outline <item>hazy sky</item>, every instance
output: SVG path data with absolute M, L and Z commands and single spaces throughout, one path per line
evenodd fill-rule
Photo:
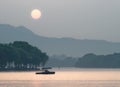
M 24 26 L 28 28 L 34 32 L 42 36 L 55 37 L 70 37 L 84 39 L 98 39 L 111 41 L 115 41 L 120 42 L 120 0 L 1 0 L 0 3 L 0 23 L 9 24 L 17 26 Z M 30 15 L 32 9 L 35 9 L 33 8 L 37 8 L 41 10 L 42 12 L 42 16 L 40 20 L 33 20 Z

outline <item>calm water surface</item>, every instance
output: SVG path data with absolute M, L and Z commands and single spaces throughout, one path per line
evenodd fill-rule
M 0 87 L 120 87 L 120 70 L 118 69 L 87 69 L 77 69 L 73 68 L 75 69 L 55 69 L 56 73 L 55 75 L 36 75 L 35 72 L 1 72 L 0 75 Z

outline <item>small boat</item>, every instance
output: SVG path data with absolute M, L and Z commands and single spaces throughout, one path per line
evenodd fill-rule
M 41 72 L 36 72 L 36 74 L 56 74 L 54 73 L 56 72 L 52 71 L 45 70 Z

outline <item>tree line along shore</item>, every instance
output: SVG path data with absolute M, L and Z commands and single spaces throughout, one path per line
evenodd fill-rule
M 0 70 L 2 71 L 7 70 L 5 71 L 10 70 L 36 70 L 39 68 L 37 67 L 44 66 L 48 59 L 49 58 L 47 54 L 43 52 L 39 49 L 38 48 L 33 46 L 26 42 L 22 41 L 15 41 L 15 42 L 7 44 L 0 44 Z
M 117 53 L 105 55 L 96 55 L 92 53 L 90 53 L 78 58 L 69 57 L 61 58 L 52 58 L 47 55 L 47 53 L 43 52 L 39 49 L 36 47 L 31 45 L 27 42 L 23 41 L 15 41 L 12 43 L 2 44 L 1 42 L 0 47 L 0 71 L 24 71 L 39 70 L 39 67 L 41 67 L 45 66 L 45 63 L 47 66 L 58 67 L 69 67 L 86 68 L 120 68 L 120 53 Z M 47 65 L 46 63 L 47 61 Z

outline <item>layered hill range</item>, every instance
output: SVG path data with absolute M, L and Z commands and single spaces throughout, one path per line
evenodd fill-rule
M 47 52 L 48 55 L 59 55 L 64 54 L 70 56 L 79 57 L 84 55 L 88 53 L 94 53 L 99 55 L 104 54 L 109 54 L 117 52 L 120 52 L 120 43 L 110 42 L 103 40 L 90 40 L 84 39 L 84 40 L 69 38 L 52 38 L 40 36 L 34 33 L 28 29 L 22 26 L 18 27 L 16 27 L 6 24 L 0 24 L 0 43 L 7 43 L 15 41 L 26 41 L 42 50 L 42 51 Z

